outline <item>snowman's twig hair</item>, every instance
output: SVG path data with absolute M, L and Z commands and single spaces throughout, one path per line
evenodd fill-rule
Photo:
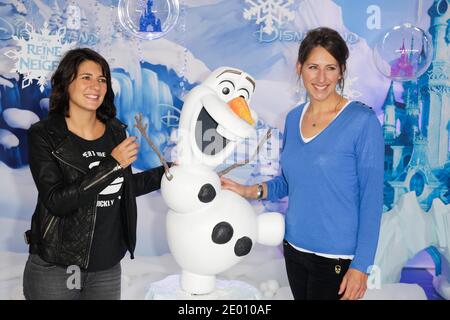
M 270 128 L 269 128 L 266 134 L 260 141 L 257 147 L 255 152 L 252 156 L 252 157 L 244 161 L 236 163 L 218 172 L 219 177 L 228 173 L 232 170 L 239 167 L 243 166 L 247 164 L 253 160 L 259 152 L 261 148 L 264 144 L 270 137 L 272 132 Z
M 169 167 L 166 160 L 164 158 L 156 146 L 147 134 L 148 124 L 143 125 L 142 118 L 142 113 L 140 113 L 134 117 L 136 122 L 134 126 L 138 129 L 141 134 L 146 140 L 147 142 L 157 155 L 164 167 L 166 178 L 170 181 L 173 177 L 169 170 Z

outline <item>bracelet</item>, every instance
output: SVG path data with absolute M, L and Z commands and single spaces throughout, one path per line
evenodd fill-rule
M 120 163 L 116 161 L 117 162 L 115 168 L 114 166 L 114 171 L 121 170 L 123 170 L 123 168 L 120 164 Z
M 259 200 L 263 197 L 263 186 L 262 184 L 258 184 L 257 187 L 257 194 L 256 199 Z

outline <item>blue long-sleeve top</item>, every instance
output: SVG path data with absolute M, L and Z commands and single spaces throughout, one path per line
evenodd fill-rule
M 267 181 L 268 193 L 267 199 L 273 200 L 289 196 L 286 218 L 285 239 L 294 245 L 308 250 L 327 254 L 354 255 L 350 267 L 367 273 L 369 266 L 373 264 L 378 240 L 383 201 L 384 142 L 380 124 L 374 112 L 361 102 L 353 101 L 318 135 L 311 142 L 305 143 L 300 136 L 300 119 L 304 104 L 292 109 L 286 117 L 282 151 L 280 160 L 282 171 L 281 175 Z

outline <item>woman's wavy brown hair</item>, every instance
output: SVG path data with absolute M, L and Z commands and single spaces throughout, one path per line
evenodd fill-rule
M 110 68 L 106 60 L 99 54 L 93 50 L 88 48 L 78 48 L 69 51 L 64 55 L 51 79 L 52 92 L 50 97 L 49 108 L 49 114 L 57 113 L 69 118 L 69 95 L 68 88 L 71 82 L 76 78 L 79 66 L 85 61 L 93 61 L 101 66 L 103 74 L 106 78 L 107 90 L 103 102 L 96 112 L 97 118 L 103 122 L 106 122 L 107 120 L 116 116 L 116 108 L 114 104 L 114 93 L 112 89 Z

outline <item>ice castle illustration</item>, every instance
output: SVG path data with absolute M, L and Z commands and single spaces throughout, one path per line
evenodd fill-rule
M 142 32 L 152 31 L 155 32 L 160 32 L 162 31 L 161 27 L 161 23 L 160 19 L 157 18 L 152 10 L 153 4 L 153 0 L 148 0 L 146 6 L 146 8 L 145 12 L 141 15 L 139 22 L 139 31 Z
M 431 206 L 433 199 L 439 198 L 445 203 L 450 203 L 450 155 L 449 151 L 450 107 L 449 95 L 450 89 L 450 64 L 448 58 L 448 34 L 450 18 L 450 11 L 447 0 L 435 0 L 428 12 L 431 18 L 429 31 L 433 39 L 433 45 L 434 49 L 432 62 L 428 70 L 416 81 L 411 81 L 403 83 L 403 103 L 398 102 L 395 97 L 392 82 L 383 105 L 384 114 L 385 162 L 385 195 L 384 200 L 385 210 L 390 209 L 399 199 L 403 194 L 414 191 L 421 206 L 424 210 L 428 210 Z M 402 56 L 398 59 L 398 63 L 391 66 L 391 72 L 398 74 L 411 71 L 402 67 L 414 67 L 407 63 L 408 57 L 403 43 L 402 48 Z
M 410 77 L 414 74 L 414 66 L 410 57 L 407 53 L 407 51 L 405 47 L 404 40 L 403 41 L 402 46 L 399 50 L 401 54 L 400 58 L 395 60 L 391 65 L 391 76 L 393 77 L 397 77 L 401 76 Z M 411 45 L 413 48 L 413 42 L 414 38 L 412 38 L 412 45 Z

